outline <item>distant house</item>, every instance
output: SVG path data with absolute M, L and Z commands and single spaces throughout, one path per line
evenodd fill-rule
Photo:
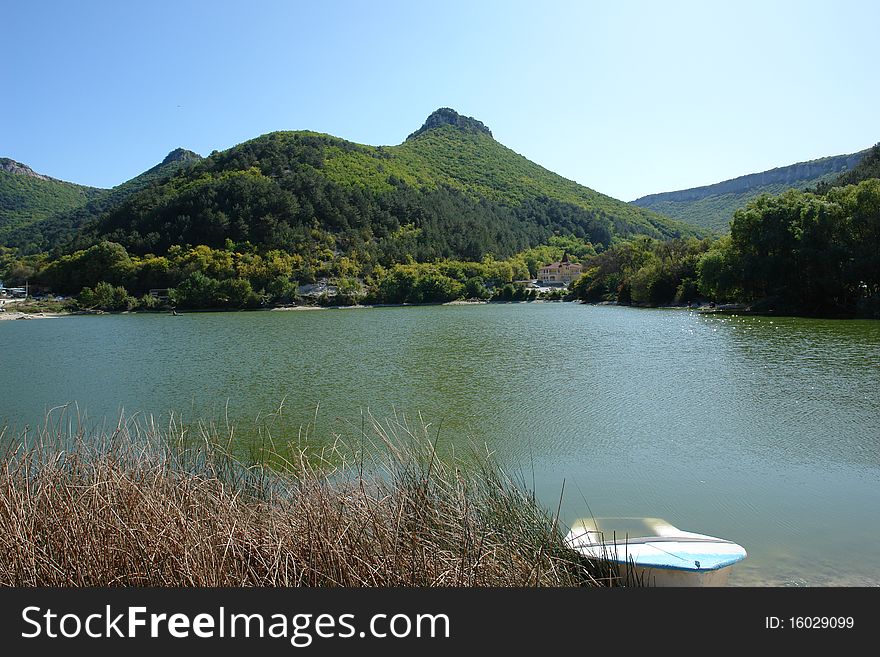
M 0 293 L 4 296 L 15 298 L 27 298 L 28 294 L 28 287 L 15 287 L 9 288 L 3 287 L 5 288 L 0 289 Z
M 538 275 L 538 279 L 541 283 L 549 285 L 568 285 L 574 280 L 580 276 L 582 268 L 580 264 L 570 262 L 566 252 L 560 261 L 543 266 L 539 270 Z

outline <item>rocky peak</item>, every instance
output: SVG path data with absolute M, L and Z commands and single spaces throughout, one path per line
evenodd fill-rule
M 3 171 L 14 174 L 37 178 L 43 180 L 51 180 L 50 177 L 35 172 L 28 166 L 9 158 L 0 158 L 0 171 Z
M 175 162 L 197 160 L 202 159 L 200 155 L 192 151 L 181 148 L 176 148 L 168 154 L 160 164 L 160 166 Z
M 408 136 L 407 140 L 412 139 L 431 129 L 440 127 L 446 125 L 450 125 L 466 132 L 481 133 L 488 135 L 491 139 L 492 134 L 489 128 L 479 120 L 461 115 L 451 108 L 440 108 L 429 115 L 422 127 Z

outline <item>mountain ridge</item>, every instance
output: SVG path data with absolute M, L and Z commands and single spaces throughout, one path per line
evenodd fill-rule
M 774 168 L 761 172 L 747 174 L 716 183 L 680 190 L 650 194 L 631 201 L 633 205 L 649 209 L 692 224 L 724 233 L 735 211 L 763 193 L 778 194 L 788 189 L 808 189 L 833 179 L 856 166 L 871 149 L 866 149 L 855 153 L 824 157 Z
M 91 199 L 100 194 L 103 190 L 57 179 L 35 171 L 29 166 L 11 158 L 2 157 L 0 161 L 0 245 L 8 244 L 10 235 L 19 230 L 28 230 L 30 226 L 36 225 L 57 214 L 72 210 L 85 204 Z
M 488 253 L 503 257 L 544 242 L 555 234 L 572 236 L 606 246 L 614 240 L 640 234 L 659 239 L 700 235 L 699 230 L 602 194 L 552 172 L 495 141 L 483 122 L 442 107 L 400 145 L 371 146 L 312 131 L 279 131 L 267 133 L 200 160 L 153 188 L 144 191 L 93 221 L 77 243 L 80 248 L 103 238 L 118 242 L 134 253 L 162 253 L 173 244 L 203 244 L 218 249 L 228 242 L 248 243 L 260 249 L 315 250 L 314 240 L 338 250 L 359 249 L 363 258 L 393 261 L 407 249 L 418 260 L 438 258 L 480 259 Z M 391 245 L 398 235 L 409 235 L 407 247 Z
M 27 252 L 57 247 L 79 228 L 105 211 L 160 179 L 201 158 L 197 153 L 181 148 L 175 148 L 158 164 L 131 179 L 111 188 L 88 187 L 59 180 L 38 173 L 26 190 L 19 181 L 4 180 L 1 176 L 22 175 L 0 171 L 0 244 L 22 248 Z M 38 200 L 44 196 L 63 197 L 67 202 L 54 204 L 45 211 L 34 213 L 32 207 L 37 201 L 28 203 L 28 195 Z M 12 208 L 17 208 L 20 213 L 30 213 L 29 220 L 16 220 Z M 29 166 L 15 162 L 21 170 L 33 171 Z M 26 172 L 23 177 L 34 178 Z
M 84 203 L 5 233 L 3 242 L 32 254 L 40 250 L 82 248 L 101 238 L 120 242 L 135 253 L 162 252 L 173 244 L 206 244 L 219 248 L 228 240 L 291 250 L 306 248 L 308 231 L 318 231 L 326 243 L 341 241 L 344 249 L 357 242 L 390 240 L 389 234 L 408 226 L 415 227 L 419 245 L 408 245 L 419 258 L 480 258 L 487 253 L 505 255 L 542 243 L 554 235 L 571 235 L 603 246 L 638 234 L 660 239 L 705 235 L 698 229 L 613 198 L 558 175 L 497 142 L 485 123 L 444 106 L 431 113 L 417 130 L 396 146 L 370 146 L 311 131 L 275 131 L 203 157 L 181 148 L 174 149 L 159 164 L 111 190 L 99 190 Z M 384 245 L 373 248 L 390 254 Z

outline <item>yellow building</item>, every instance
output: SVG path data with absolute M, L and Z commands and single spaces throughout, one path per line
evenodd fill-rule
M 576 263 L 570 263 L 566 252 L 561 261 L 548 264 L 540 268 L 538 274 L 538 282 L 551 285 L 568 285 L 581 275 L 581 265 Z

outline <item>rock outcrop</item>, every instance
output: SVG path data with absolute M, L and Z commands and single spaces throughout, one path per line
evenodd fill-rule
M 467 132 L 482 133 L 492 137 L 492 133 L 488 127 L 480 121 L 471 117 L 462 116 L 454 110 L 450 108 L 440 108 L 429 115 L 422 127 L 408 136 L 406 140 L 410 140 L 429 130 L 443 126 L 450 125 Z
M 182 162 L 193 161 L 202 159 L 202 157 L 193 151 L 181 148 L 176 148 L 167 155 L 159 165 L 161 166 L 175 162 Z
M 631 202 L 642 207 L 651 207 L 658 201 L 684 202 L 700 200 L 709 196 L 727 194 L 737 194 L 768 185 L 779 184 L 794 187 L 801 181 L 811 181 L 833 173 L 841 173 L 854 167 L 865 156 L 867 150 L 852 154 L 833 156 L 777 168 L 763 172 L 746 175 L 711 185 L 670 192 L 648 195 Z
M 26 165 L 9 158 L 0 158 L 0 171 L 4 171 L 8 173 L 27 176 L 43 180 L 53 180 L 52 178 L 36 172 Z

